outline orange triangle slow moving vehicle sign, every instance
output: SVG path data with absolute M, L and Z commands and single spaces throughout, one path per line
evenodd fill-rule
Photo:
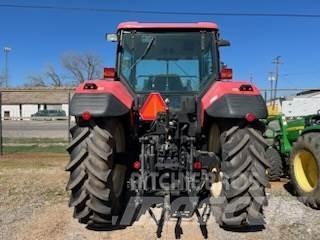
M 142 119 L 143 120 L 147 121 L 151 121 L 155 120 L 159 112 L 166 112 L 167 106 L 165 102 L 159 93 L 150 93 L 144 103 L 140 110 L 140 115 Z

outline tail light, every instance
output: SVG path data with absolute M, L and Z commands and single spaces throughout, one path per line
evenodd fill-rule
M 194 171 L 195 170 L 201 170 L 202 168 L 202 163 L 198 160 L 196 160 L 193 164 Z
M 233 70 L 230 68 L 223 68 L 220 72 L 220 78 L 223 79 L 232 79 L 233 75 Z
M 82 115 L 82 119 L 85 121 L 90 121 L 92 117 L 90 113 L 86 111 L 87 112 L 83 112 Z
M 137 161 L 133 162 L 133 166 L 132 164 L 133 169 L 138 170 L 141 168 L 141 162 L 140 161 Z
M 114 78 L 116 74 L 115 72 L 115 68 L 104 68 L 104 78 Z
M 249 123 L 255 121 L 257 119 L 255 115 L 256 114 L 251 113 L 247 113 L 245 117 L 245 118 Z

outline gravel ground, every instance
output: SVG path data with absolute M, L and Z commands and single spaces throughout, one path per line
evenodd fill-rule
M 69 240 L 136 239 L 156 239 L 156 227 L 149 215 L 145 215 L 132 226 L 121 230 L 96 232 L 87 229 L 72 218 L 72 209 L 68 209 L 68 197 L 64 190 L 68 175 L 62 170 L 67 160 L 65 155 L 23 154 L 19 155 L 15 154 L 0 160 L 0 240 L 22 239 L 31 240 L 35 239 Z M 267 223 L 264 230 L 259 229 L 241 232 L 234 232 L 223 230 L 217 225 L 212 216 L 207 223 L 208 239 L 226 240 L 231 239 L 274 240 L 279 239 L 283 240 L 290 239 L 320 239 L 320 211 L 313 210 L 306 207 L 298 201 L 285 190 L 282 183 L 272 183 L 272 188 L 269 194 L 269 204 L 265 212 Z M 183 220 L 182 225 L 183 233 L 180 239 L 203 239 L 204 237 L 195 218 Z M 161 239 L 175 239 L 175 219 L 165 222 Z M 156 211 L 158 216 L 160 211 Z

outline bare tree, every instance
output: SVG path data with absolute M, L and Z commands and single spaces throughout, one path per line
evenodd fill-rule
M 45 77 L 43 75 L 37 74 L 33 74 L 35 75 L 31 75 L 28 77 L 29 81 L 25 86 L 30 87 L 45 87 L 46 85 L 45 81 Z
M 62 64 L 66 70 L 70 72 L 77 83 L 81 83 L 85 81 L 85 80 L 89 80 L 101 77 L 102 71 L 102 61 L 100 57 L 96 55 L 88 53 L 83 54 L 69 53 L 62 56 Z
M 69 74 L 65 74 L 63 75 L 57 72 L 55 68 L 51 65 L 48 66 L 43 73 L 35 74 L 28 76 L 29 82 L 24 86 L 33 87 L 42 87 L 48 85 L 55 86 L 53 87 L 69 86 L 80 83 L 84 82 L 86 80 L 96 79 L 102 77 L 102 61 L 100 57 L 96 55 L 88 53 L 79 54 L 75 53 L 68 53 L 61 56 L 61 61 L 62 65 Z M 69 81 L 71 77 L 72 81 Z
M 55 71 L 54 67 L 49 65 L 47 68 L 46 73 L 47 78 L 49 79 L 52 86 L 57 87 L 61 87 L 63 84 L 63 80 L 61 76 Z

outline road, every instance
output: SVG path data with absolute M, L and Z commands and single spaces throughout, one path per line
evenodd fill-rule
M 22 121 L 3 121 L 3 137 L 14 138 L 61 138 L 68 139 L 68 122 L 64 120 L 56 121 L 38 121 L 24 120 Z

